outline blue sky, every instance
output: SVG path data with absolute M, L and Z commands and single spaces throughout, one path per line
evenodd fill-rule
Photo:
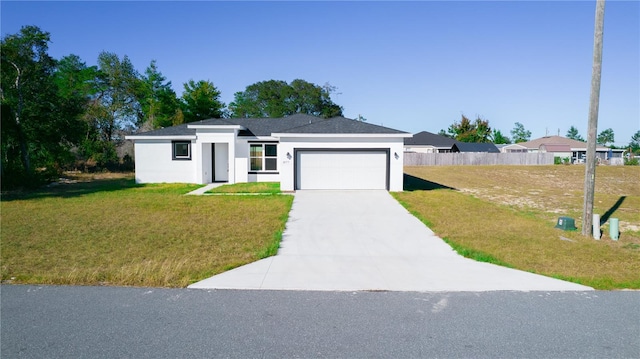
M 22 25 L 35 25 L 51 34 L 50 54 L 56 59 L 72 53 L 78 55 L 89 65 L 95 65 L 99 52 L 106 51 L 129 56 L 138 71 L 143 72 L 153 58 L 178 93 L 188 79 L 212 81 L 222 93 L 222 100 L 227 104 L 233 100 L 233 94 L 256 82 L 272 79 L 290 81 L 299 78 L 321 85 L 328 83 L 338 88 L 333 101 L 343 106 L 345 116 L 353 118 L 361 114 L 370 122 L 415 133 L 423 130 L 434 132 L 445 129 L 463 114 L 473 120 L 479 115 L 508 137 L 516 121 L 532 132 L 532 138 L 565 133 L 573 125 L 586 138 L 592 63 L 595 1 L 539 2 L 509 1 L 345 2 L 21 2 L 1 1 L 1 36 L 18 32 Z M 602 79 L 598 132 L 612 127 L 618 145 L 628 144 L 632 134 L 640 129 L 640 1 L 610 1 L 606 3 Z

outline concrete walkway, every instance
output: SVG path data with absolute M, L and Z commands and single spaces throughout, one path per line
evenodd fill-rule
M 219 187 L 229 183 L 223 182 L 217 182 L 215 183 L 211 183 L 204 186 L 188 193 L 186 194 L 189 195 L 202 195 L 206 192 L 214 188 Z
M 486 291 L 505 290 L 528 291 L 584 291 L 592 288 L 530 273 L 475 261 L 460 256 L 423 224 L 405 209 L 387 191 L 297 191 L 278 254 L 193 284 L 190 288 L 352 291 L 359 290 L 420 291 Z

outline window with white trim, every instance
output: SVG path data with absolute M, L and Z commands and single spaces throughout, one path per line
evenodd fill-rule
M 277 171 L 277 144 L 250 144 L 250 171 Z
M 191 141 L 172 141 L 172 160 L 191 160 Z

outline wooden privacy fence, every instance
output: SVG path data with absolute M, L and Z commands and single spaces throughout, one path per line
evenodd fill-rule
M 554 165 L 554 153 L 455 153 L 416 153 L 404 152 L 404 166 L 435 166 L 458 165 Z

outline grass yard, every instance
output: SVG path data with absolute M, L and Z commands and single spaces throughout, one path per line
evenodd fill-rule
M 136 185 L 131 175 L 123 176 L 112 175 L 106 178 L 88 179 L 82 176 L 58 185 L 31 192 L 3 194 L 1 203 L 1 278 L 2 282 L 21 283 L 182 287 L 220 272 L 275 254 L 293 200 L 293 196 L 183 196 L 188 192 L 201 186 L 180 184 Z
M 573 281 L 600 289 L 632 288 L 640 290 L 640 166 L 602 166 L 597 168 L 594 212 L 604 217 L 619 218 L 621 234 L 619 241 L 612 241 L 608 235 L 608 222 L 602 226 L 603 238 L 599 241 L 580 235 L 583 196 L 584 166 L 430 166 L 430 167 L 405 167 L 405 192 L 393 194 L 397 199 L 463 255 L 528 271 Z M 568 216 L 576 219 L 577 231 L 569 232 L 554 228 L 558 216 Z
M 205 193 L 224 193 L 235 194 L 233 193 L 242 194 L 280 194 L 280 182 L 252 182 L 250 183 L 241 183 L 229 185 L 223 185 L 219 187 L 213 188 Z

